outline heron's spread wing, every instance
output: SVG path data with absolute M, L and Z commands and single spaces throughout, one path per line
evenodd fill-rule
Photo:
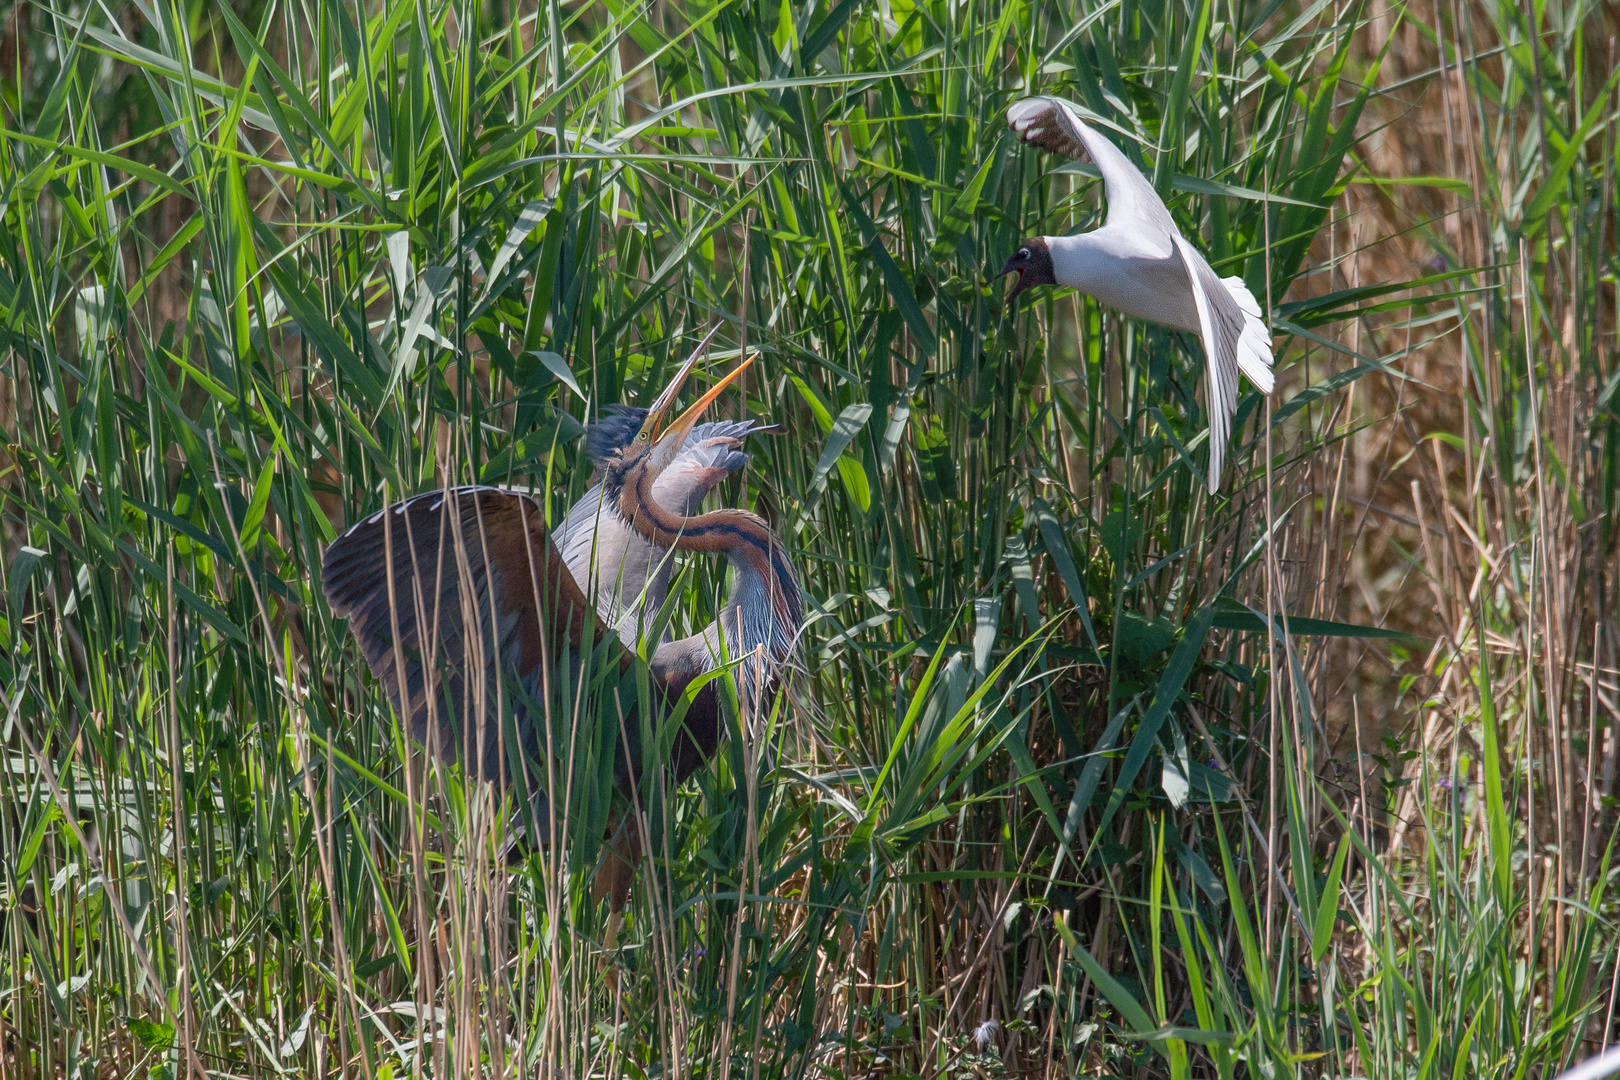
M 369 666 L 413 731 L 437 749 L 472 757 L 487 774 L 499 770 L 500 754 L 487 743 L 471 756 L 456 740 L 467 741 L 494 727 L 485 723 L 463 724 L 456 717 L 479 719 L 504 690 L 503 675 L 515 675 L 527 684 L 568 647 L 574 657 L 606 640 L 609 660 L 625 672 L 632 660 L 606 632 L 546 532 L 539 507 L 526 495 L 494 488 L 466 487 L 430 492 L 390 506 L 355 525 L 330 545 L 323 560 L 322 585 L 334 614 L 347 617 Z
M 1171 257 L 1174 236 L 1180 235 L 1165 205 L 1148 179 L 1112 142 L 1084 122 L 1070 103 L 1051 96 L 1022 98 L 1007 109 L 1008 124 L 1024 141 L 1053 153 L 1076 159 L 1089 155 L 1103 177 L 1108 207 L 1106 226 L 1129 229 L 1135 241 L 1150 241 L 1159 250 L 1157 258 Z

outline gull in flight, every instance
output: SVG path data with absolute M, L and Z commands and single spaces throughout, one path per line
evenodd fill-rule
M 1147 178 L 1112 143 L 1082 121 L 1072 105 L 1055 97 L 1022 98 L 1007 109 L 1008 124 L 1026 143 L 1069 158 L 1090 157 L 1102 175 L 1108 207 L 1104 226 L 1081 235 L 1033 237 L 1024 241 L 997 276 L 1015 273 L 1020 277 L 1007 299 L 1035 285 L 1050 284 L 1076 288 L 1134 317 L 1199 334 L 1206 353 L 1207 410 L 1210 423 L 1208 486 L 1212 494 L 1218 490 L 1231 424 L 1236 411 L 1239 370 L 1264 394 L 1273 391 L 1271 340 L 1257 300 L 1240 277 L 1219 278 L 1204 257 L 1182 236 L 1163 202 Z

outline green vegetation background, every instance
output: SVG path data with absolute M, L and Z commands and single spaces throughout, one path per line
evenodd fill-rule
M 3 517 L 0 1076 L 1491 1076 L 1547 1075 L 1608 1042 L 1616 970 L 1611 871 L 1616 702 L 1615 13 L 1600 4 L 891 0 L 764 4 L 253 1 L 0 7 L 0 513 Z M 765 513 L 793 550 L 812 609 L 802 684 L 765 731 L 738 737 L 687 787 L 644 786 L 652 852 L 614 955 L 589 890 L 607 808 L 601 760 L 574 759 L 568 841 L 545 854 L 510 848 L 509 806 L 414 756 L 318 586 L 319 554 L 338 529 L 400 495 L 473 480 L 532 488 L 555 520 L 588 481 L 580 428 L 602 404 L 646 398 L 711 321 L 725 323 L 716 360 L 760 350 L 745 409 L 781 424 L 722 498 Z M 1273 313 L 1280 386 L 1269 401 L 1246 389 L 1223 493 L 1206 496 L 1197 343 L 1065 294 L 1031 295 L 1013 312 L 982 282 L 1025 234 L 1093 227 L 1102 195 L 1088 168 L 1021 149 L 1003 127 L 1005 105 L 1030 90 L 1065 95 L 1107 119 L 1220 272 L 1241 274 Z M 722 568 L 693 562 L 678 582 L 676 622 L 712 619 Z

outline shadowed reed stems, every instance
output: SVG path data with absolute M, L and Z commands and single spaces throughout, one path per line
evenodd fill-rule
M 1606 1044 L 1613 1029 L 1616 572 L 1615 14 L 1601 5 L 1130 2 L 709 4 L 195 3 L 14 5 L 0 19 L 0 513 L 3 517 L 0 1076 L 1066 1076 L 1544 1076 Z M 612 679 L 593 656 L 543 691 L 556 842 L 513 846 L 520 806 L 413 748 L 321 594 L 315 568 L 336 531 L 397 497 L 457 482 L 521 486 L 554 522 L 589 483 L 580 432 L 605 403 L 646 400 L 711 321 L 724 321 L 716 362 L 760 350 L 744 408 L 781 423 L 722 501 L 758 509 L 783 536 L 803 579 L 810 617 L 798 686 L 680 789 L 651 769 L 631 808 L 614 807 Z M 1206 496 L 1197 342 L 1050 291 L 1009 310 L 982 280 L 1024 235 L 1094 227 L 1103 207 L 1092 173 L 1018 147 L 1001 115 L 1027 89 L 1062 94 L 1108 120 L 1220 274 L 1240 274 L 1269 307 L 1281 364 L 1271 399 L 1244 389 L 1223 494 Z M 611 814 L 637 814 L 647 848 L 626 930 L 610 955 L 590 889 Z M 719 565 L 685 561 L 667 613 L 676 629 L 710 623 L 725 589 Z

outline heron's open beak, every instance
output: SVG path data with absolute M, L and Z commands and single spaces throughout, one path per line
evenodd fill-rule
M 752 362 L 758 354 L 750 354 L 743 362 L 721 379 L 671 423 L 666 423 L 666 419 L 682 386 L 704 354 L 710 342 L 719 328 L 718 324 L 705 337 L 669 383 L 650 406 L 642 427 L 655 443 L 672 436 L 685 437 L 703 412 Z
M 643 426 L 655 439 L 661 436 L 664 419 L 684 383 L 706 351 L 708 346 L 722 325 L 718 322 L 703 338 L 688 359 L 677 372 L 670 382 L 649 407 Z
M 738 366 L 721 378 L 669 425 L 661 431 L 656 432 L 656 439 L 660 442 L 667 438 L 684 439 L 710 404 L 753 363 L 759 354 L 750 352 Z

